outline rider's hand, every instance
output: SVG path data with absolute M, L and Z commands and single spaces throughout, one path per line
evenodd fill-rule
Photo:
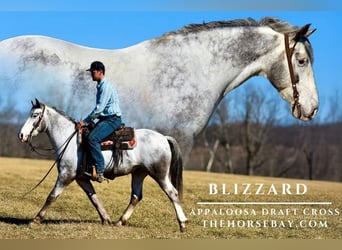
M 85 126 L 85 123 L 82 121 L 78 122 L 76 125 L 76 129 L 78 130 Z

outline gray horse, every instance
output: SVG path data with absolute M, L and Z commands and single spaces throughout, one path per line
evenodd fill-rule
M 308 38 L 313 31 L 309 29 L 309 25 L 299 28 L 277 19 L 268 17 L 257 21 L 250 19 L 214 22 L 188 25 L 179 30 L 167 33 L 160 37 L 146 41 L 124 49 L 108 50 L 89 48 L 48 37 L 36 36 L 25 36 L 12 38 L 0 42 L 0 58 L 6 58 L 5 63 L 0 62 L 0 81 L 25 92 L 25 96 L 35 97 L 39 89 L 44 91 L 40 98 L 53 91 L 54 95 L 49 95 L 49 103 L 64 108 L 69 114 L 79 118 L 93 107 L 95 89 L 88 81 L 85 71 L 90 61 L 101 60 L 107 67 L 107 75 L 115 84 L 119 92 L 125 122 L 136 127 L 143 127 L 161 131 L 173 136 L 179 142 L 185 159 L 192 147 L 193 139 L 204 127 L 218 104 L 226 94 L 251 77 L 258 75 L 266 77 L 285 100 L 290 104 L 292 113 L 297 119 L 310 120 L 315 116 L 318 108 L 318 97 L 312 68 L 313 54 Z
M 169 198 L 173 204 L 177 217 L 181 231 L 185 231 L 185 226 L 187 219 L 180 204 L 180 196 L 182 192 L 182 161 L 180 149 L 177 143 L 172 137 L 164 136 L 154 131 L 146 129 L 136 129 L 136 136 L 137 146 L 131 150 L 123 151 L 122 160 L 116 168 L 114 174 L 112 155 L 112 151 L 103 151 L 105 162 L 105 171 L 104 176 L 113 175 L 120 176 L 132 173 L 132 190 L 130 203 L 119 220 L 115 225 L 125 225 L 133 212 L 135 207 L 142 198 L 142 193 L 143 181 L 147 175 L 151 176 L 159 185 Z M 89 179 L 80 170 L 80 162 L 82 162 L 82 147 L 78 147 L 78 139 L 75 130 L 75 121 L 58 111 L 43 104 L 36 100 L 32 107 L 29 117 L 19 132 L 19 139 L 23 142 L 28 142 L 35 136 L 42 132 L 46 132 L 58 155 L 63 154 L 57 161 L 58 172 L 58 176 L 54 187 L 47 198 L 45 203 L 31 223 L 40 223 L 46 213 L 48 208 L 58 197 L 69 184 L 75 180 L 87 195 L 99 214 L 103 223 L 111 223 L 111 219 L 99 199 Z M 172 177 L 170 182 L 169 175 Z

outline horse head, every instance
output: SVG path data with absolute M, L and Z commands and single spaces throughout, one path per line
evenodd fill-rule
M 308 24 L 290 33 L 284 33 L 284 46 L 281 54 L 269 71 L 268 78 L 277 89 L 282 97 L 291 105 L 291 111 L 293 116 L 301 120 L 306 121 L 311 120 L 316 114 L 318 110 L 318 95 L 315 83 L 312 66 L 313 62 L 313 52 L 308 38 L 315 30 L 309 30 L 310 24 Z
M 18 136 L 21 142 L 28 142 L 30 141 L 32 137 L 37 135 L 44 130 L 43 119 L 44 117 L 45 105 L 41 103 L 36 99 L 34 104 L 31 100 L 32 106 L 29 116 L 18 134 Z

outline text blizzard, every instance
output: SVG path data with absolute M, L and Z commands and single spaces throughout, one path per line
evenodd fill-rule
M 238 183 L 228 185 L 224 183 L 222 184 L 213 183 L 209 183 L 209 195 L 304 195 L 308 190 L 306 185 L 302 183 L 297 183 L 293 185 L 287 183 L 277 184 L 273 184 L 267 185 L 263 183 L 246 183 L 236 184 Z

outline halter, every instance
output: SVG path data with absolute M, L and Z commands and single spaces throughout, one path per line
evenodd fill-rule
M 292 58 L 295 47 L 297 45 L 298 39 L 295 39 L 295 43 L 292 48 L 290 48 L 289 41 L 289 35 L 288 33 L 284 34 L 285 48 L 285 50 L 287 59 L 290 76 L 292 85 L 293 92 L 294 104 L 292 108 L 292 114 L 297 106 L 298 116 L 299 118 L 301 115 L 301 108 L 300 110 L 301 105 L 299 102 L 299 94 L 296 86 L 298 81 L 295 76 L 292 62 Z

